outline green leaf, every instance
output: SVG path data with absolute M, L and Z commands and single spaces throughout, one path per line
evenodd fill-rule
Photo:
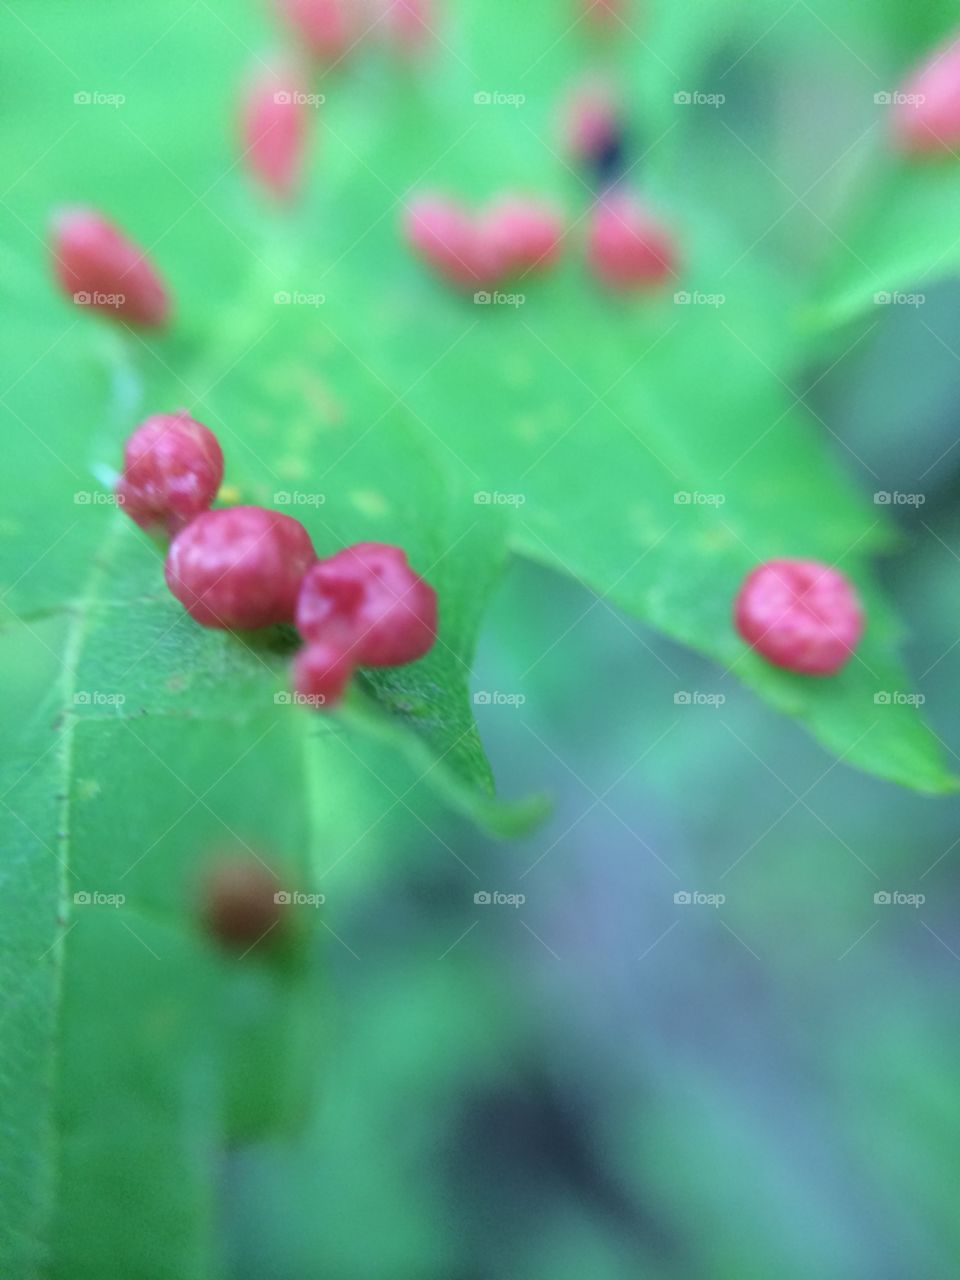
M 832 261 L 819 298 L 810 307 L 810 323 L 824 327 L 844 325 L 865 315 L 884 316 L 882 308 L 892 306 L 922 306 L 927 292 L 943 279 L 955 277 L 960 266 L 960 251 L 956 231 L 956 210 L 960 194 L 960 165 L 954 157 L 915 160 L 892 153 L 888 144 L 880 143 L 864 162 L 862 188 L 843 228 L 844 240 L 855 246 L 855 252 L 839 253 Z
M 374 54 L 328 80 L 310 191 L 292 217 L 261 208 L 248 191 L 232 140 L 232 103 L 251 57 L 275 38 L 254 5 L 54 6 L 34 0 L 14 15 L 7 99 L 26 126 L 7 131 L 1 156 L 10 181 L 0 217 L 5 300 L 0 338 L 13 378 L 1 402 L 7 488 L 0 534 L 0 581 L 11 628 L 1 641 L 8 656 L 40 648 L 7 721 L 21 728 L 5 782 L 3 874 L 14 902 L 1 953 L 7 1001 L 2 1128 L 14 1140 L 5 1173 L 1 1258 L 10 1274 L 208 1276 L 217 1272 L 212 1188 L 224 1146 L 251 1133 L 280 1133 L 310 1111 L 319 1033 L 318 947 L 307 943 L 288 969 L 257 948 L 247 964 L 218 954 L 197 923 L 197 876 L 220 848 L 263 858 L 313 893 L 357 847 L 395 854 L 396 815 L 427 827 L 431 784 L 453 805 L 504 831 L 531 820 L 537 807 L 498 805 L 470 713 L 467 673 L 485 601 L 511 551 L 573 576 L 635 617 L 735 670 L 846 761 L 930 792 L 953 785 L 914 707 L 876 704 L 876 692 L 910 690 L 896 655 L 895 626 L 870 583 L 868 558 L 889 540 L 873 508 L 858 494 L 781 377 L 798 353 L 790 311 L 802 289 L 689 181 L 691 116 L 673 124 L 668 93 L 688 87 L 729 30 L 720 5 L 704 5 L 705 24 L 680 22 L 675 4 L 656 11 L 643 58 L 631 42 L 604 54 L 552 1 L 463 3 L 424 73 Z M 321 554 L 360 537 L 400 541 L 439 591 L 441 642 L 425 662 L 363 681 L 340 718 L 320 721 L 283 701 L 290 636 L 226 636 L 197 629 L 164 592 L 159 551 L 106 503 L 123 438 L 143 414 L 183 404 L 220 434 L 229 460 L 225 499 L 288 505 L 304 518 Z M 557 111 L 575 76 L 591 63 L 642 81 L 649 56 L 658 68 L 631 97 L 648 111 L 636 176 L 682 236 L 687 303 L 612 300 L 586 279 L 579 248 L 592 194 L 557 152 Z M 476 198 L 516 185 L 562 199 L 573 219 L 572 251 L 556 276 L 520 283 L 523 302 L 475 305 L 431 281 L 404 250 L 397 226 L 407 191 L 436 183 Z M 746 568 L 774 554 L 814 555 L 844 565 L 868 596 L 871 626 L 859 657 L 833 680 L 803 681 L 761 665 L 733 635 L 729 603 Z M 80 200 L 105 209 L 150 249 L 176 290 L 178 323 L 159 339 L 115 331 L 54 296 L 41 239 L 52 206 Z M 118 108 L 73 102 L 89 89 L 125 96 Z M 474 102 L 487 90 L 525 99 L 519 108 Z M 588 709 L 590 672 L 576 672 L 571 694 Z M 124 897 L 121 905 L 76 900 L 81 893 Z M 251 1049 L 250 1069 L 236 1067 L 238 1041 Z
M 748 62 L 762 65 L 763 89 L 770 97 L 786 84 L 785 100 L 803 114 L 803 130 L 798 119 L 786 112 L 773 141 L 752 159 L 758 194 L 753 204 L 765 224 L 781 235 L 787 255 L 806 254 L 811 287 L 799 317 L 800 332 L 815 336 L 865 316 L 880 320 L 896 294 L 922 294 L 942 279 L 955 276 L 960 260 L 954 224 L 960 181 L 958 156 L 918 157 L 900 152 L 892 138 L 890 97 L 957 32 L 956 7 L 940 0 L 909 11 L 899 4 L 856 0 L 840 8 L 823 0 L 783 13 L 779 6 L 770 7 L 779 20 Z M 817 84 L 811 87 L 809 69 L 812 58 L 817 64 Z M 731 187 L 736 198 L 742 190 L 743 177 Z
M 878 716 L 875 696 L 912 687 L 897 657 L 896 629 L 870 581 L 868 557 L 891 541 L 879 510 L 858 494 L 818 438 L 821 425 L 802 409 L 778 372 L 791 343 L 777 277 L 738 257 L 732 237 L 703 206 L 676 209 L 689 249 L 683 285 L 717 304 L 624 303 L 583 288 L 583 267 L 573 260 L 545 281 L 523 281 L 523 302 L 475 306 L 432 281 L 409 260 L 397 260 L 395 217 L 376 219 L 385 197 L 369 180 L 370 171 L 393 193 L 424 184 L 418 173 L 454 190 L 489 190 L 512 184 L 565 193 L 580 218 L 589 204 L 549 153 L 535 149 L 530 131 L 489 112 L 478 121 L 465 89 L 450 93 L 443 117 L 414 103 L 403 85 L 374 120 L 359 91 L 331 105 L 337 135 L 361 115 L 367 147 L 337 197 L 348 226 L 370 226 L 361 246 L 331 226 L 326 317 L 362 366 L 393 386 L 409 384 L 404 402 L 459 461 L 467 483 L 504 500 L 512 514 L 511 545 L 520 553 L 567 572 L 637 616 L 735 670 L 780 709 L 796 716 L 845 761 L 922 790 L 945 791 L 954 786 L 938 746 L 911 705 Z M 871 599 L 869 634 L 858 657 L 837 677 L 812 682 L 776 671 L 749 655 L 732 630 L 731 603 L 744 573 L 758 561 L 777 555 L 810 555 L 843 566 Z M 650 187 L 666 191 L 676 157 L 647 173 Z M 512 43 L 510 56 L 520 61 L 530 50 Z M 416 138 L 413 162 L 402 142 Z

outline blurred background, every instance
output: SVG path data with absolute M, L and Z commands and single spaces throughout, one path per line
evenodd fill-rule
M 257 848 L 303 852 L 303 825 L 287 800 L 302 764 L 287 745 L 258 748 L 224 781 L 238 744 L 231 729 L 198 745 L 181 723 L 140 742 L 118 730 L 69 776 L 81 873 L 110 888 L 115 846 L 131 826 L 156 838 L 133 927 L 149 956 L 112 920 L 80 921 L 67 952 L 63 1005 L 49 1017 L 62 1059 L 53 1126 L 66 1135 L 53 1154 L 28 1113 L 4 1134 L 10 1168 L 40 1186 L 57 1234 L 51 1275 L 98 1276 L 118 1256 L 128 1277 L 219 1276 L 240 1280 L 674 1280 L 809 1280 L 939 1280 L 954 1273 L 960 1248 L 954 1190 L 960 1114 L 957 1091 L 960 799 L 924 797 L 853 770 L 743 688 L 735 675 L 664 638 L 573 579 L 514 558 L 491 596 L 472 670 L 470 699 L 502 798 L 551 797 L 547 819 L 512 841 L 488 836 L 416 781 L 383 743 L 356 762 L 321 742 L 309 884 L 327 900 L 289 952 L 238 959 L 191 940 L 158 980 L 151 955 L 171 956 L 196 884 L 195 829 L 223 837 L 200 810 L 175 832 L 170 763 Z M 827 277 L 824 224 L 856 180 L 857 164 L 833 166 L 871 117 L 878 74 L 892 85 L 950 29 L 951 5 L 752 3 L 730 28 L 718 5 L 691 5 L 679 19 L 639 0 L 611 41 L 638 40 L 651 84 L 682 46 L 704 93 L 724 92 L 725 110 L 699 109 L 676 154 L 674 199 L 682 210 L 706 199 L 783 278 L 784 309 L 803 294 L 808 272 Z M 902 621 L 913 691 L 955 766 L 960 745 L 960 595 L 957 584 L 960 379 L 960 284 L 939 276 L 923 283 L 922 305 L 875 308 L 843 337 L 844 358 L 807 336 L 788 360 L 791 390 L 816 412 L 825 448 L 859 491 L 922 495 L 889 511 L 896 537 L 878 572 Z M 42 150 L 31 113 L 45 110 L 32 84 L 75 86 L 60 64 L 80 60 L 90 87 L 112 90 L 111 59 L 130 69 L 125 91 L 163 84 L 135 125 L 148 138 L 163 137 L 163 112 L 190 88 L 199 31 L 214 83 L 239 85 L 251 54 L 282 39 L 266 6 L 169 3 L 71 5 L 13 0 L 1 8 L 7 171 L 0 245 L 8 335 L 23 326 L 38 355 L 46 341 L 36 289 L 45 267 L 35 229 L 62 195 L 83 197 L 84 149 Z M 46 610 L 7 620 L 0 642 L 6 742 L 18 799 L 49 808 L 58 782 L 19 779 L 39 750 L 21 735 L 49 700 L 66 636 L 63 620 Z M 551 7 L 436 1 L 445 59 L 458 56 L 471 29 L 488 52 Z M 610 37 L 584 37 L 575 0 L 555 0 L 548 29 L 575 70 L 616 75 Z M 626 77 L 626 163 L 643 150 L 645 89 Z M 191 323 L 210 318 L 200 295 L 229 268 L 198 261 Z M 111 340 L 65 345 L 64 368 L 95 366 Z M 107 456 L 90 409 L 77 465 L 89 469 Z M 332 144 L 330 166 L 349 189 L 361 162 Z M 48 1274 L 47 1265 L 12 1247 L 10 1277 Z M 11 401 L 30 422 L 54 380 Z M 230 138 L 224 118 L 196 118 L 197 135 Z M 8 988 L 14 1036 L 33 1022 Z M 245 235 L 260 226 L 229 179 Z M 375 102 L 385 70 L 373 68 L 358 95 Z M 799 207 L 768 170 L 773 163 L 806 198 Z M 20 349 L 5 372 L 12 383 L 30 363 Z M 557 117 L 556 96 L 532 127 Z M 84 804 L 102 790 L 112 807 Z

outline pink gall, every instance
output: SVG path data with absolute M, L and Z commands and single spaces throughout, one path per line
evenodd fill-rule
M 417 257 L 450 283 L 470 289 L 496 284 L 498 277 L 499 267 L 476 222 L 469 212 L 453 201 L 440 196 L 422 196 L 413 201 L 406 210 L 405 225 L 406 239 Z
M 277 67 L 257 76 L 248 86 L 241 110 L 241 138 L 245 163 L 250 175 L 278 200 L 287 200 L 295 193 L 302 175 L 308 131 L 308 108 L 299 77 L 290 71 Z
M 744 580 L 734 603 L 734 622 L 741 637 L 773 665 L 806 674 L 827 675 L 838 671 L 854 652 L 863 630 L 863 612 L 856 592 L 844 575 L 834 568 L 808 559 L 773 559 L 754 568 Z
M 660 286 L 675 273 L 677 257 L 673 236 L 634 196 L 613 192 L 602 198 L 595 207 L 588 235 L 588 259 L 593 271 L 602 282 L 613 289 L 626 290 L 652 289 Z
M 612 92 L 604 83 L 591 81 L 578 88 L 569 99 L 563 114 L 563 146 L 577 160 L 593 163 L 619 143 L 621 130 L 620 117 Z
M 276 10 L 296 38 L 302 42 L 310 56 L 318 62 L 329 64 L 337 61 L 345 55 L 359 34 L 353 11 L 356 7 L 355 0 L 275 0 Z
M 163 282 L 144 252 L 122 234 L 118 228 L 90 208 L 72 208 L 59 213 L 53 220 L 51 242 L 54 273 L 65 295 L 76 304 L 86 306 L 140 327 L 160 327 L 168 320 L 170 312 L 169 296 Z
M 596 26 L 607 29 L 624 25 L 626 0 L 579 0 L 580 7 L 584 17 L 587 21 Z
M 178 534 L 170 546 L 164 572 L 169 589 L 196 621 L 206 627 L 245 630 L 293 620 L 299 586 L 315 555 L 308 532 L 298 521 L 289 516 L 253 505 L 211 510 L 198 516 Z
M 347 651 L 337 644 L 322 641 L 308 644 L 296 657 L 293 667 L 293 686 L 298 699 L 318 709 L 330 710 L 341 701 L 356 667 Z
M 222 452 L 214 434 L 183 411 L 174 414 L 156 415 L 145 420 L 127 440 L 124 450 L 124 470 L 117 486 L 117 495 L 124 511 L 143 529 L 163 529 L 173 535 L 211 505 L 222 483 L 224 466 Z
M 496 202 L 485 211 L 479 222 L 479 234 L 491 258 L 497 265 L 497 278 L 510 278 L 545 269 L 554 263 L 559 256 L 563 232 L 562 220 L 549 208 L 535 199 L 505 198 Z
M 432 16 L 429 0 L 382 0 L 383 8 L 382 24 L 389 42 L 406 55 L 416 54 L 430 43 Z
M 437 637 L 437 593 L 409 567 L 406 555 L 399 547 L 376 543 L 359 543 L 314 564 L 304 578 L 296 608 L 296 625 L 310 644 L 326 642 L 349 652 L 357 665 L 378 666 L 403 665 L 426 655 Z
M 901 150 L 913 153 L 955 152 L 960 146 L 960 39 L 955 39 L 922 66 L 895 96 L 892 114 L 892 126 L 895 142 Z

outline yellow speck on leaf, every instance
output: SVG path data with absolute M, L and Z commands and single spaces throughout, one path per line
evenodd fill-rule
M 349 493 L 349 499 L 358 510 L 365 516 L 370 518 L 386 516 L 391 508 L 385 497 L 380 493 L 374 490 L 354 490 Z

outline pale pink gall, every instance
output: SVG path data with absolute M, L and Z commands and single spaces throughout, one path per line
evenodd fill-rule
M 563 233 L 563 221 L 551 208 L 536 200 L 507 196 L 495 202 L 484 211 L 479 221 L 479 235 L 497 269 L 497 278 L 513 278 L 546 269 L 555 262 L 560 253 Z
M 304 577 L 296 607 L 296 625 L 309 643 L 328 643 L 349 653 L 357 665 L 386 666 L 407 664 L 427 654 L 437 636 L 437 596 L 432 587 L 412 570 L 401 548 L 381 543 L 359 543 L 315 563 Z
M 128 439 L 124 448 L 124 469 L 117 486 L 117 496 L 124 512 L 143 528 L 153 530 L 164 529 L 172 535 L 212 505 L 222 482 L 224 466 L 222 452 L 214 434 L 183 411 L 174 414 L 154 415 L 143 422 Z
M 562 138 L 566 151 L 579 160 L 590 160 L 608 148 L 619 133 L 619 115 L 612 90 L 603 82 L 591 81 L 581 85 L 572 93 L 565 106 L 562 119 Z
M 299 522 L 290 516 L 255 506 L 238 506 L 204 512 L 183 529 L 170 545 L 165 567 L 165 578 L 172 593 L 199 624 L 212 628 L 251 629 L 293 620 L 300 582 L 316 556 L 308 532 Z
M 407 242 L 417 257 L 448 282 L 461 287 L 472 289 L 495 284 L 499 276 L 499 265 L 481 233 L 475 218 L 455 201 L 439 196 L 426 195 L 417 198 L 407 207 L 404 226 Z
M 626 291 L 657 288 L 662 285 L 676 272 L 677 253 L 673 237 L 636 197 L 624 193 L 610 192 L 595 205 L 588 234 L 588 260 L 596 276 L 610 288 Z
M 853 654 L 863 631 L 863 613 L 855 588 L 839 570 L 816 561 L 799 559 L 773 559 L 757 566 L 745 577 L 734 603 L 734 622 L 741 637 L 773 665 L 806 674 L 825 675 L 838 671 Z
M 309 123 L 307 98 L 296 72 L 277 66 L 257 75 L 248 85 L 241 109 L 241 142 L 245 164 L 252 177 L 277 199 L 286 200 L 293 196 L 300 183 L 304 163 Z
M 57 214 L 52 223 L 51 248 L 54 272 L 63 292 L 73 302 L 140 327 L 159 327 L 167 321 L 170 311 L 169 297 L 162 280 L 144 252 L 111 223 L 92 209 L 72 208 Z
M 389 42 L 405 55 L 417 54 L 430 42 L 433 17 L 429 0 L 381 0 L 383 7 L 382 26 Z
M 312 58 L 321 63 L 330 64 L 343 57 L 360 34 L 359 24 L 356 19 L 357 0 L 275 0 L 275 7 L 281 18 Z
M 895 141 L 902 150 L 914 153 L 955 152 L 960 146 L 960 39 L 956 39 L 942 48 L 914 74 L 895 96 L 892 111 L 892 128 Z
M 609 29 L 615 27 L 626 27 L 625 18 L 626 0 L 579 0 L 581 11 L 586 20 L 596 26 Z

